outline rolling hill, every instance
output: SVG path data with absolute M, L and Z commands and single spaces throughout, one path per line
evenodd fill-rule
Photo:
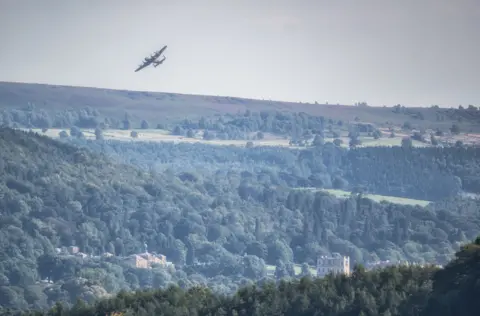
M 9 109 L 13 108 L 24 107 L 30 102 L 41 108 L 51 112 L 86 107 L 92 107 L 107 116 L 122 119 L 127 111 L 135 122 L 147 118 L 151 121 L 161 122 L 166 119 L 175 120 L 222 114 L 243 112 L 247 110 L 256 111 L 275 111 L 304 112 L 313 115 L 322 116 L 338 120 L 350 121 L 357 120 L 379 124 L 383 124 L 387 122 L 397 125 L 401 125 L 408 121 L 412 121 L 426 128 L 439 128 L 448 129 L 452 123 L 458 121 L 453 109 L 417 107 L 400 107 L 396 109 L 391 107 L 377 107 L 306 103 L 299 103 L 239 98 L 235 97 L 193 95 L 161 92 L 133 91 L 39 84 L 4 82 L 0 82 L 0 108 Z M 475 131 L 480 130 L 480 125 L 476 119 L 467 115 L 462 120 L 463 129 Z

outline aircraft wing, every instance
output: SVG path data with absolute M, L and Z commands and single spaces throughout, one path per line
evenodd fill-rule
M 137 72 L 146 67 L 152 63 L 152 61 L 147 61 L 149 62 L 145 62 L 138 67 L 135 71 L 136 72 Z
M 155 58 L 153 59 L 156 59 L 161 56 L 162 53 L 166 50 L 167 46 L 166 44 L 163 48 L 158 51 L 154 53 L 153 57 Z

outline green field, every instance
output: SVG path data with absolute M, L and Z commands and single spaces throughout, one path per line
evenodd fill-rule
M 157 129 L 132 129 L 138 133 L 138 138 L 132 138 L 130 134 L 132 130 L 114 130 L 112 129 L 103 131 L 104 139 L 108 140 L 131 141 L 145 141 L 168 142 L 173 142 L 202 143 L 214 145 L 226 146 L 230 145 L 237 146 L 245 146 L 248 140 L 220 140 L 216 139 L 212 140 L 205 140 L 197 136 L 194 138 L 188 138 L 183 136 L 171 135 L 169 131 Z M 300 148 L 289 145 L 289 140 L 277 137 L 271 137 L 261 140 L 256 140 L 252 141 L 255 146 L 276 146 Z M 59 138 L 59 133 L 62 131 L 69 133 L 69 129 L 49 129 L 44 133 L 39 129 L 32 129 L 32 131 L 54 138 Z M 95 139 L 94 129 L 81 129 L 86 139 Z M 25 131 L 29 129 L 21 129 Z
M 388 138 L 384 137 L 384 138 L 375 139 L 371 137 L 360 136 L 359 139 L 362 143 L 358 147 L 372 147 L 385 146 L 389 147 L 396 146 L 401 146 L 402 138 L 403 137 L 397 136 L 393 138 Z M 343 141 L 341 147 L 349 148 L 349 143 L 350 139 L 346 136 L 341 135 L 343 136 L 339 138 Z M 415 147 L 427 147 L 432 145 L 423 143 L 412 139 L 412 145 Z M 325 141 L 328 142 L 333 142 L 334 138 L 326 138 Z
M 386 146 L 401 146 L 402 138 L 403 137 L 385 138 L 374 139 L 372 138 L 361 137 L 359 138 L 362 142 L 362 143 L 359 147 L 365 147 Z M 430 145 L 416 140 L 412 140 L 412 145 L 415 147 L 428 147 L 432 145 Z
M 421 200 L 404 198 L 391 196 L 387 196 L 372 194 L 364 194 L 364 196 L 374 201 L 379 202 L 385 201 L 396 204 L 409 205 L 418 205 L 424 207 L 431 203 L 430 201 Z M 332 189 L 305 188 L 304 188 L 296 188 L 300 190 L 322 191 L 327 192 L 339 198 L 346 198 L 350 196 L 351 192 L 346 191 L 342 190 Z
M 202 139 L 199 132 L 194 138 L 189 138 L 184 136 L 172 135 L 168 130 L 154 129 L 134 129 L 130 130 L 111 129 L 103 131 L 104 139 L 124 141 L 144 141 L 173 142 L 202 143 L 214 145 L 227 146 L 231 145 L 236 146 L 245 146 L 249 140 L 221 140 L 217 139 L 211 140 L 206 140 Z M 271 135 L 267 135 L 263 140 L 252 140 L 254 146 L 276 146 L 303 149 L 306 147 L 291 146 L 288 139 L 279 136 Z M 381 138 L 377 140 L 370 137 L 360 137 L 362 143 L 361 147 L 386 146 L 401 146 L 401 137 L 389 138 Z M 69 132 L 69 129 L 63 129 L 51 128 L 44 133 L 39 129 L 32 129 L 32 131 L 54 138 L 59 138 L 59 133 L 63 130 Z M 94 139 L 95 135 L 93 129 L 81 129 L 87 139 Z M 349 137 L 343 136 L 339 138 L 343 141 L 342 147 L 349 148 Z M 417 147 L 428 146 L 430 145 L 413 140 L 413 145 Z M 136 131 L 138 135 L 137 139 L 130 136 L 131 131 Z M 325 142 L 333 142 L 332 138 L 326 138 Z M 21 130 L 29 130 L 24 128 Z

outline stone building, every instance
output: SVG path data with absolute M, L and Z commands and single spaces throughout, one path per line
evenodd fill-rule
M 125 258 L 125 263 L 133 267 L 140 268 L 151 268 L 153 264 L 154 265 L 170 266 L 172 264 L 166 260 L 166 256 L 159 254 L 152 254 L 147 252 L 145 253 L 132 255 Z
M 139 268 L 149 268 L 149 264 L 147 260 L 138 255 L 134 254 L 129 256 L 124 259 L 125 263 L 126 263 L 132 267 Z
M 347 256 L 342 256 L 337 253 L 333 253 L 332 256 L 321 256 L 317 258 L 317 277 L 323 277 L 329 274 L 329 273 L 350 275 L 351 270 L 350 269 L 350 258 Z

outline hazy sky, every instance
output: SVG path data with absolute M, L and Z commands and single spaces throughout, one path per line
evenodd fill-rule
M 433 105 L 452 106 L 474 104 L 480 106 L 480 0 L 215 0 L 7 0 L 0 0 L 0 81 L 30 82 L 123 89 L 235 96 L 281 100 L 340 103 L 350 104 L 356 101 L 365 101 L 372 105 Z M 133 72 L 143 58 L 167 44 L 166 62 L 157 68 L 149 67 L 137 73 Z

